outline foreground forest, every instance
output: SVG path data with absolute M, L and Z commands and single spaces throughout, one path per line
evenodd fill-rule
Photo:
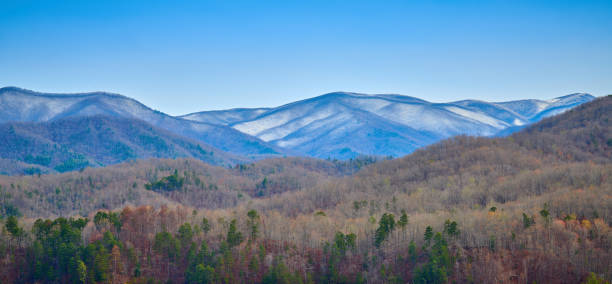
M 612 97 L 608 96 L 580 106 L 561 115 L 546 119 L 506 138 L 457 137 L 438 143 L 399 159 L 379 161 L 368 158 L 346 161 L 331 161 L 294 158 L 274 159 L 228 168 L 211 166 L 191 159 L 163 160 L 154 159 L 55 175 L 0 176 L 0 212 L 2 219 L 0 283 L 432 283 L 608 283 L 612 277 Z

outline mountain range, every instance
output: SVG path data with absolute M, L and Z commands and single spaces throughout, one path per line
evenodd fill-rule
M 152 125 L 192 139 L 198 140 L 220 150 L 245 156 L 274 155 L 283 152 L 283 150 L 254 137 L 228 127 L 204 122 L 198 122 L 174 117 L 152 109 L 133 99 L 121 95 L 102 92 L 75 94 L 55 94 L 41 93 L 13 87 L 0 88 L 0 123 L 13 121 L 28 122 L 46 122 L 71 117 L 78 117 L 98 115 L 113 117 L 119 117 L 142 120 Z
M 150 108 L 135 100 L 121 95 L 102 92 L 75 94 L 59 94 L 41 93 L 14 87 L 0 88 L 0 159 L 5 159 L 0 164 L 4 173 L 21 173 L 71 170 L 89 166 L 102 166 L 134 159 L 192 157 L 217 165 L 229 165 L 269 157 L 294 156 L 308 156 L 320 158 L 347 159 L 363 155 L 399 157 L 412 152 L 416 149 L 456 135 L 484 136 L 507 135 L 543 118 L 562 112 L 594 99 L 590 94 L 578 93 L 549 100 L 525 100 L 493 103 L 474 100 L 466 100 L 448 103 L 434 103 L 413 97 L 397 95 L 367 95 L 354 93 L 336 92 L 272 108 L 238 109 L 199 112 L 180 116 L 172 116 Z M 3 165 L 11 165 L 18 168 L 9 170 Z
M 457 135 L 488 136 L 509 134 L 543 118 L 560 113 L 571 108 L 594 99 L 590 94 L 577 93 L 545 101 L 536 99 L 494 103 L 475 100 L 466 100 L 448 103 L 433 103 L 413 97 L 397 95 L 367 95 L 354 93 L 336 92 L 274 108 L 239 109 L 193 113 L 181 117 L 200 122 L 216 123 L 228 126 L 282 148 L 290 149 L 313 157 L 346 159 L 361 155 L 403 156 L 423 146 Z

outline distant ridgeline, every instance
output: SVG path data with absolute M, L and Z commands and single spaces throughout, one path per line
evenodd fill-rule
M 367 156 L 376 157 L 400 157 L 443 139 L 459 135 L 484 136 L 505 136 L 545 117 L 560 113 L 593 99 L 592 95 L 577 93 L 549 100 L 528 100 L 494 103 L 470 100 L 447 103 L 432 103 L 416 98 L 397 95 L 367 95 L 351 93 L 332 93 L 274 108 L 240 109 L 201 112 L 175 117 L 153 110 L 137 101 L 120 95 L 101 92 L 77 94 L 55 94 L 41 93 L 13 87 L 0 88 L 0 174 L 30 174 L 62 172 L 109 165 L 137 159 L 191 157 L 216 165 L 229 166 L 271 157 L 304 156 L 328 159 L 348 159 Z

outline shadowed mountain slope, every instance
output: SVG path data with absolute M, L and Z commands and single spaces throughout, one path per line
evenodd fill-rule
M 43 167 L 48 171 L 57 171 L 61 172 L 78 169 L 88 166 L 103 166 L 135 159 L 192 157 L 216 165 L 228 165 L 244 160 L 194 140 L 183 137 L 153 126 L 141 120 L 124 118 L 95 115 L 86 117 L 73 117 L 54 120 L 50 122 L 16 122 L 0 124 L 0 156 L 6 159 L 10 159 Z

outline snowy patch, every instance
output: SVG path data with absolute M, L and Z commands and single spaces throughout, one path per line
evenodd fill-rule
M 537 112 L 540 112 L 550 106 L 550 104 L 546 102 L 539 101 L 535 103 L 536 105 Z
M 284 111 L 263 118 L 238 124 L 233 126 L 233 128 L 242 132 L 245 133 L 256 136 L 260 133 L 266 130 L 283 125 L 294 118 L 296 116 L 290 111 Z
M 491 117 L 484 114 L 471 111 L 457 107 L 451 106 L 445 108 L 452 112 L 472 120 L 474 120 L 494 127 L 500 129 L 504 128 L 508 126 L 508 124 L 504 122 Z
M 272 129 L 269 129 L 259 134 L 257 137 L 267 142 L 273 140 L 280 139 L 308 125 L 313 122 L 318 120 L 327 118 L 331 116 L 337 112 L 333 108 L 327 107 L 327 108 L 317 111 L 307 116 L 302 117 L 289 122 L 288 123 Z
M 393 121 L 413 127 L 418 128 L 422 121 L 421 115 L 424 110 L 424 107 L 420 105 L 404 104 L 396 104 L 387 108 L 380 112 L 376 112 L 376 114 L 384 117 Z
M 277 146 L 284 147 L 293 147 L 298 146 L 298 145 L 308 141 L 309 139 L 310 141 L 310 137 L 299 137 L 301 138 L 297 138 L 285 140 L 281 140 L 275 143 Z
M 345 99 L 346 103 L 352 106 L 352 107 L 372 112 L 374 112 L 391 104 L 393 103 L 389 101 L 382 99 L 377 99 L 351 98 L 347 98 L 349 99 Z
M 525 124 L 525 123 L 517 118 L 515 118 L 513 122 L 513 125 L 517 126 L 521 126 Z

